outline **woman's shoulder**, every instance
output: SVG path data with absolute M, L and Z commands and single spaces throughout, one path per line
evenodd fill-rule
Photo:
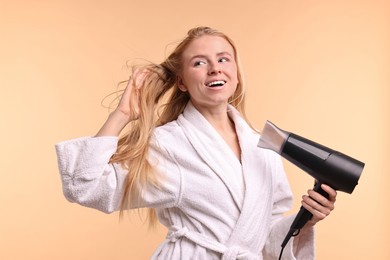
M 176 131 L 179 127 L 179 126 L 176 120 L 169 122 L 159 126 L 155 128 L 155 133 L 161 134 L 168 133 L 172 131 Z
M 158 142 L 170 141 L 180 139 L 181 134 L 180 133 L 181 129 L 176 120 L 174 120 L 163 125 L 159 126 L 154 129 L 153 135 L 153 139 L 160 141 Z
M 166 154 L 164 155 L 170 154 L 170 156 L 180 154 L 188 147 L 188 141 L 180 126 L 176 121 L 172 121 L 161 126 L 155 128 L 153 133 L 151 137 L 150 148 L 156 152 Z

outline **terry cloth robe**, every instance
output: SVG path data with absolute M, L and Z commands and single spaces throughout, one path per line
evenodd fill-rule
M 283 214 L 290 209 L 292 200 L 291 192 L 283 168 L 281 158 L 276 153 L 256 147 L 260 136 L 251 129 L 232 106 L 228 106 L 228 112 L 235 125 L 241 150 L 241 162 L 218 133 L 189 101 L 184 111 L 176 120 L 155 129 L 149 151 L 148 159 L 154 166 L 161 180 L 159 187 L 149 186 L 142 192 L 140 200 L 132 201 L 134 207 L 154 207 L 157 211 L 159 221 L 168 228 L 167 237 L 152 255 L 151 259 L 277 259 L 281 249 L 281 244 L 289 228 L 294 216 L 284 217 Z M 58 143 L 56 148 L 64 195 L 68 200 L 109 213 L 119 210 L 127 171 L 118 164 L 109 164 L 109 159 L 116 152 L 118 137 L 85 137 Z M 314 259 L 314 229 L 310 228 L 290 240 L 283 253 L 283 259 Z

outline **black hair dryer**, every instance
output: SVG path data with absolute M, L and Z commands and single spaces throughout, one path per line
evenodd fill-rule
M 269 149 L 274 151 L 312 176 L 317 181 L 313 189 L 324 196 L 328 197 L 327 193 L 320 188 L 321 184 L 326 184 L 337 190 L 349 193 L 352 193 L 357 184 L 364 167 L 364 163 L 339 152 L 292 133 L 284 131 L 268 121 L 267 121 L 262 132 L 258 145 L 258 147 Z M 297 234 L 302 227 L 311 219 L 312 214 L 302 207 L 290 227 L 290 230 L 282 244 L 283 249 L 291 237 Z

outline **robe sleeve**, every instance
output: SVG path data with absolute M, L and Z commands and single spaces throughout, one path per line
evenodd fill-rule
M 280 253 L 282 248 L 281 245 L 286 236 L 295 217 L 295 214 L 287 217 L 283 215 L 292 208 L 292 194 L 282 163 L 281 158 L 278 156 L 273 159 L 275 164 L 274 181 L 273 207 L 271 221 L 271 230 L 263 251 L 263 256 L 265 260 L 278 259 Z M 285 260 L 310 260 L 315 258 L 314 241 L 314 228 L 312 227 L 304 230 L 297 236 L 291 238 L 284 249 L 282 259 Z
M 116 152 L 118 140 L 118 137 L 106 137 L 84 137 L 62 142 L 55 145 L 64 196 L 71 202 L 74 202 L 84 206 L 96 209 L 106 213 L 111 213 L 120 209 L 121 204 L 124 192 L 124 185 L 126 180 L 127 172 L 120 164 L 114 163 L 109 163 L 111 156 Z M 159 187 L 151 187 L 142 193 L 140 200 L 132 205 L 134 207 L 167 207 L 175 205 L 178 197 L 177 190 L 180 190 L 180 179 L 175 176 L 177 172 L 177 166 L 173 160 L 162 160 L 161 167 L 165 167 L 169 173 L 174 176 L 171 178 L 167 177 L 167 181 L 174 180 Z M 161 155 L 162 151 L 153 146 L 149 152 L 155 156 Z

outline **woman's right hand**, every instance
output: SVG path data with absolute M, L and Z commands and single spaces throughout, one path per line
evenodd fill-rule
M 111 113 L 106 121 L 99 131 L 96 136 L 118 136 L 124 127 L 131 121 L 136 120 L 139 116 L 139 91 L 141 87 L 142 87 L 146 77 L 150 72 L 146 69 L 136 69 L 133 73 L 131 77 L 129 78 L 128 83 L 122 95 L 118 105 L 115 110 Z
M 139 97 L 140 99 L 139 92 L 140 88 L 142 87 L 145 79 L 149 72 L 147 69 L 136 69 L 133 73 L 131 77 L 129 78 L 128 83 L 124 91 L 117 107 L 114 112 L 121 113 L 128 118 L 127 122 L 135 120 L 139 117 Z

